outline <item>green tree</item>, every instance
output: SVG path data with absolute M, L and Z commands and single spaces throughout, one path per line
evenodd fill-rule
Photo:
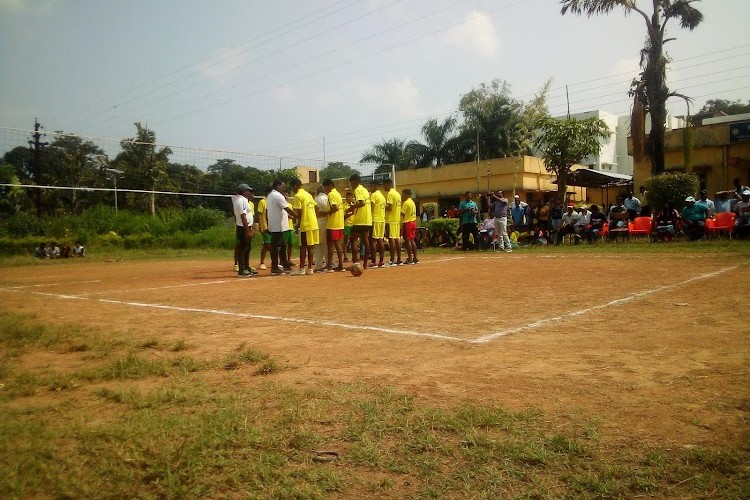
M 417 141 L 410 142 L 406 147 L 409 156 L 415 159 L 417 167 L 421 167 L 434 165 L 440 166 L 453 161 L 452 155 L 455 148 L 455 138 L 452 133 L 456 127 L 457 122 L 455 117 L 449 116 L 442 123 L 438 123 L 437 119 L 430 119 L 422 128 L 422 134 L 425 141 L 423 144 Z
M 463 123 L 461 127 L 461 137 L 457 139 L 458 143 L 468 146 L 470 137 L 474 143 L 472 156 L 476 157 L 476 143 L 479 147 L 479 159 L 483 159 L 505 157 L 513 155 L 513 139 L 515 126 L 521 119 L 522 103 L 512 97 L 509 84 L 504 81 L 495 79 L 488 85 L 482 83 L 478 89 L 473 89 L 462 97 L 459 104 L 459 109 L 463 115 Z M 468 152 L 464 151 L 460 156 L 466 158 Z
M 123 151 L 116 159 L 116 164 L 124 171 L 129 184 L 138 188 L 152 191 L 156 191 L 160 184 L 167 179 L 167 170 L 168 156 L 173 153 L 169 147 L 164 147 L 157 149 L 155 132 L 137 122 L 134 125 L 137 131 L 136 137 L 122 140 L 121 147 Z M 156 193 L 149 193 L 149 214 L 156 215 Z
M 50 144 L 47 151 L 48 162 L 44 173 L 46 184 L 77 188 L 84 187 L 97 187 L 98 182 L 101 178 L 101 166 L 107 164 L 106 157 L 102 149 L 90 141 L 85 141 L 78 136 L 68 135 L 58 132 L 54 139 Z M 79 213 L 81 208 L 81 190 L 74 189 L 61 191 L 56 193 L 61 201 L 74 213 Z
M 547 116 L 538 121 L 537 134 L 533 144 L 540 151 L 546 168 L 549 172 L 557 177 L 558 195 L 563 202 L 567 189 L 567 184 L 572 166 L 579 163 L 585 157 L 598 154 L 601 149 L 600 139 L 608 138 L 610 132 L 608 127 L 604 121 L 594 118 L 584 120 L 566 119 L 557 119 Z
M 25 189 L 21 187 L 2 186 L 0 189 L 0 213 L 7 214 L 12 214 L 17 212 L 24 208 L 30 208 L 29 198 L 25 193 Z M 22 184 L 17 175 L 15 167 L 9 164 L 0 164 L 0 183 L 9 184 Z
M 735 115 L 739 114 L 750 113 L 750 100 L 745 103 L 740 99 L 733 101 L 722 99 L 709 99 L 704 105 L 692 118 L 692 123 L 695 125 L 700 125 L 703 119 L 721 115 Z
M 665 161 L 664 157 L 666 122 L 666 102 L 669 97 L 682 95 L 670 91 L 666 83 L 666 66 L 668 59 L 664 49 L 665 44 L 674 38 L 665 38 L 667 24 L 673 19 L 677 20 L 682 28 L 692 30 L 702 22 L 703 14 L 691 5 L 701 0 L 652 0 L 646 3 L 652 7 L 649 12 L 638 7 L 638 0 L 561 0 L 563 16 L 568 12 L 578 15 L 585 14 L 589 17 L 600 14 L 608 14 L 616 8 L 622 8 L 626 16 L 634 12 L 643 18 L 647 31 L 646 43 L 641 52 L 641 64 L 642 70 L 639 80 L 634 81 L 632 92 L 636 99 L 632 119 L 634 148 L 638 157 L 641 143 L 643 151 L 650 162 L 652 173 L 657 174 L 664 171 Z M 644 135 L 645 125 L 641 124 L 647 112 L 651 117 L 651 130 L 648 136 Z
M 395 165 L 396 170 L 402 170 L 406 168 L 410 165 L 411 159 L 406 148 L 406 143 L 403 139 L 393 138 L 374 145 L 372 149 L 364 153 L 360 161 L 366 163 L 379 163 L 380 165 L 376 171 L 381 170 L 381 167 L 387 167 L 388 172 L 390 169 L 390 165 Z
M 198 193 L 203 192 L 206 187 L 206 173 L 198 167 L 188 164 L 183 164 L 168 162 L 166 169 L 167 178 L 164 185 L 167 190 L 179 192 L 192 193 Z M 202 205 L 202 201 L 201 197 L 193 196 L 181 196 L 170 198 L 172 205 L 182 207 L 197 207 Z
M 24 183 L 31 183 L 33 180 L 33 169 L 34 153 L 29 147 L 17 146 L 3 155 L 3 163 L 12 165 L 15 168 L 17 177 Z
M 348 179 L 351 175 L 360 173 L 359 171 L 341 162 L 329 162 L 327 166 L 320 171 L 320 179 L 337 179 L 344 178 Z

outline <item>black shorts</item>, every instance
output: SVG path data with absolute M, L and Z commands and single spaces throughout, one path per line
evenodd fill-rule
M 371 234 L 372 229 L 372 225 L 354 225 L 352 230 L 353 234 L 364 234 L 368 235 Z

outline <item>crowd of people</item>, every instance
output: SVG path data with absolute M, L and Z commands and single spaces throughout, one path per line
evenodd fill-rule
M 592 243 L 602 236 L 614 238 L 627 233 L 628 225 L 638 217 L 649 217 L 650 228 L 656 240 L 668 240 L 682 233 L 690 240 L 702 239 L 717 213 L 734 213 L 734 232 L 741 237 L 750 234 L 750 188 L 741 184 L 740 179 L 735 179 L 733 189 L 716 192 L 716 201 L 709 199 L 707 190 L 701 190 L 697 197 L 689 196 L 684 200 L 685 206 L 681 211 L 675 210 L 675 203 L 667 203 L 655 212 L 631 192 L 626 196 L 621 196 L 603 212 L 596 203 L 590 206 L 569 204 L 565 207 L 560 200 L 525 203 L 516 194 L 511 202 L 502 191 L 487 194 L 487 199 L 491 201 L 487 218 L 480 222 L 478 205 L 473 201 L 473 193 L 466 192 L 460 205 L 448 214 L 458 218 L 460 223 L 457 236 L 462 236 L 461 241 L 457 240 L 455 248 L 466 250 L 492 246 L 507 252 L 521 244 L 560 244 L 568 234 L 577 245 L 584 241 Z M 645 189 L 641 188 L 641 196 L 645 196 Z
M 41 243 L 34 249 L 34 257 L 38 259 L 52 259 L 78 257 L 85 257 L 85 247 L 77 240 L 72 248 L 67 242 L 60 246 L 57 242 Z
M 262 270 L 267 270 L 266 259 L 270 256 L 270 275 L 298 275 L 343 271 L 345 263 L 361 263 L 364 268 L 419 264 L 415 239 L 417 214 L 411 190 L 396 191 L 390 179 L 370 181 L 368 189 L 363 185 L 360 176 L 356 174 L 349 178 L 351 188 L 341 194 L 331 179 L 325 179 L 315 195 L 306 191 L 298 179 L 291 180 L 288 187 L 284 181 L 276 179 L 254 206 L 254 188 L 241 183 L 232 198 L 236 227 L 235 269 L 240 277 L 250 277 Z M 251 243 L 256 231 L 261 232 L 263 245 L 257 270 L 250 266 L 249 258 Z M 299 262 L 297 270 L 293 269 L 292 252 L 295 236 L 299 239 Z

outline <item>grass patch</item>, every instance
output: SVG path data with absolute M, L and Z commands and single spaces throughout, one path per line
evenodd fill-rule
M 600 419 L 577 407 L 561 415 L 547 415 L 534 408 L 519 411 L 467 401 L 437 408 L 393 388 L 359 383 L 335 383 L 311 380 L 301 386 L 283 383 L 271 376 L 285 368 L 275 358 L 242 342 L 229 353 L 207 361 L 183 354 L 187 344 L 178 340 L 171 348 L 154 351 L 143 343 L 128 343 L 125 334 L 78 331 L 63 327 L 40 326 L 26 318 L 0 314 L 0 346 L 4 351 L 0 368 L 0 498 L 68 497 L 86 498 L 103 496 L 135 498 L 145 497 L 358 498 L 385 496 L 403 498 L 589 498 L 677 497 L 750 498 L 750 438 L 720 446 L 691 448 L 633 444 L 626 447 L 599 433 Z M 55 372 L 43 360 L 35 367 L 34 356 L 52 347 L 65 356 L 92 361 L 86 368 Z M 318 462 L 318 450 L 336 451 L 339 457 L 331 462 Z M 731 410 L 747 413 L 750 406 L 742 399 Z M 25 370 L 19 360 L 9 352 L 23 352 Z

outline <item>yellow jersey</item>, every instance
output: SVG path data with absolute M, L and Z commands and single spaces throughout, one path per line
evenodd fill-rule
M 259 229 L 262 233 L 268 231 L 267 218 L 266 210 L 267 206 L 267 201 L 265 197 L 260 199 L 257 206 L 257 210 L 258 216 L 257 221 L 259 225 Z
M 316 204 L 315 200 L 307 191 L 300 187 L 295 196 L 292 205 L 293 208 L 300 211 L 301 216 L 299 220 L 299 230 L 305 232 L 319 229 L 315 210 Z
M 416 207 L 414 202 L 411 198 L 407 198 L 402 204 L 401 212 L 403 215 L 403 223 L 409 222 L 416 221 Z
M 335 205 L 338 209 L 336 212 L 328 215 L 326 226 L 327 229 L 340 230 L 344 228 L 344 211 L 345 213 L 344 203 L 340 194 L 334 187 L 328 194 L 329 211 Z
M 364 206 L 357 208 L 353 215 L 353 223 L 355 226 L 360 225 L 367 225 L 371 226 L 373 221 L 372 214 L 372 210 L 370 200 L 370 193 L 363 185 L 359 185 L 354 191 L 355 204 L 359 204 L 360 202 L 364 202 Z
M 376 190 L 371 194 L 372 212 L 372 218 L 373 222 L 385 222 L 385 217 L 386 199 L 382 193 L 378 190 Z
M 386 203 L 391 205 L 390 211 L 386 209 L 386 222 L 396 223 L 400 223 L 401 219 L 401 195 L 395 188 L 391 188 L 387 194 Z

